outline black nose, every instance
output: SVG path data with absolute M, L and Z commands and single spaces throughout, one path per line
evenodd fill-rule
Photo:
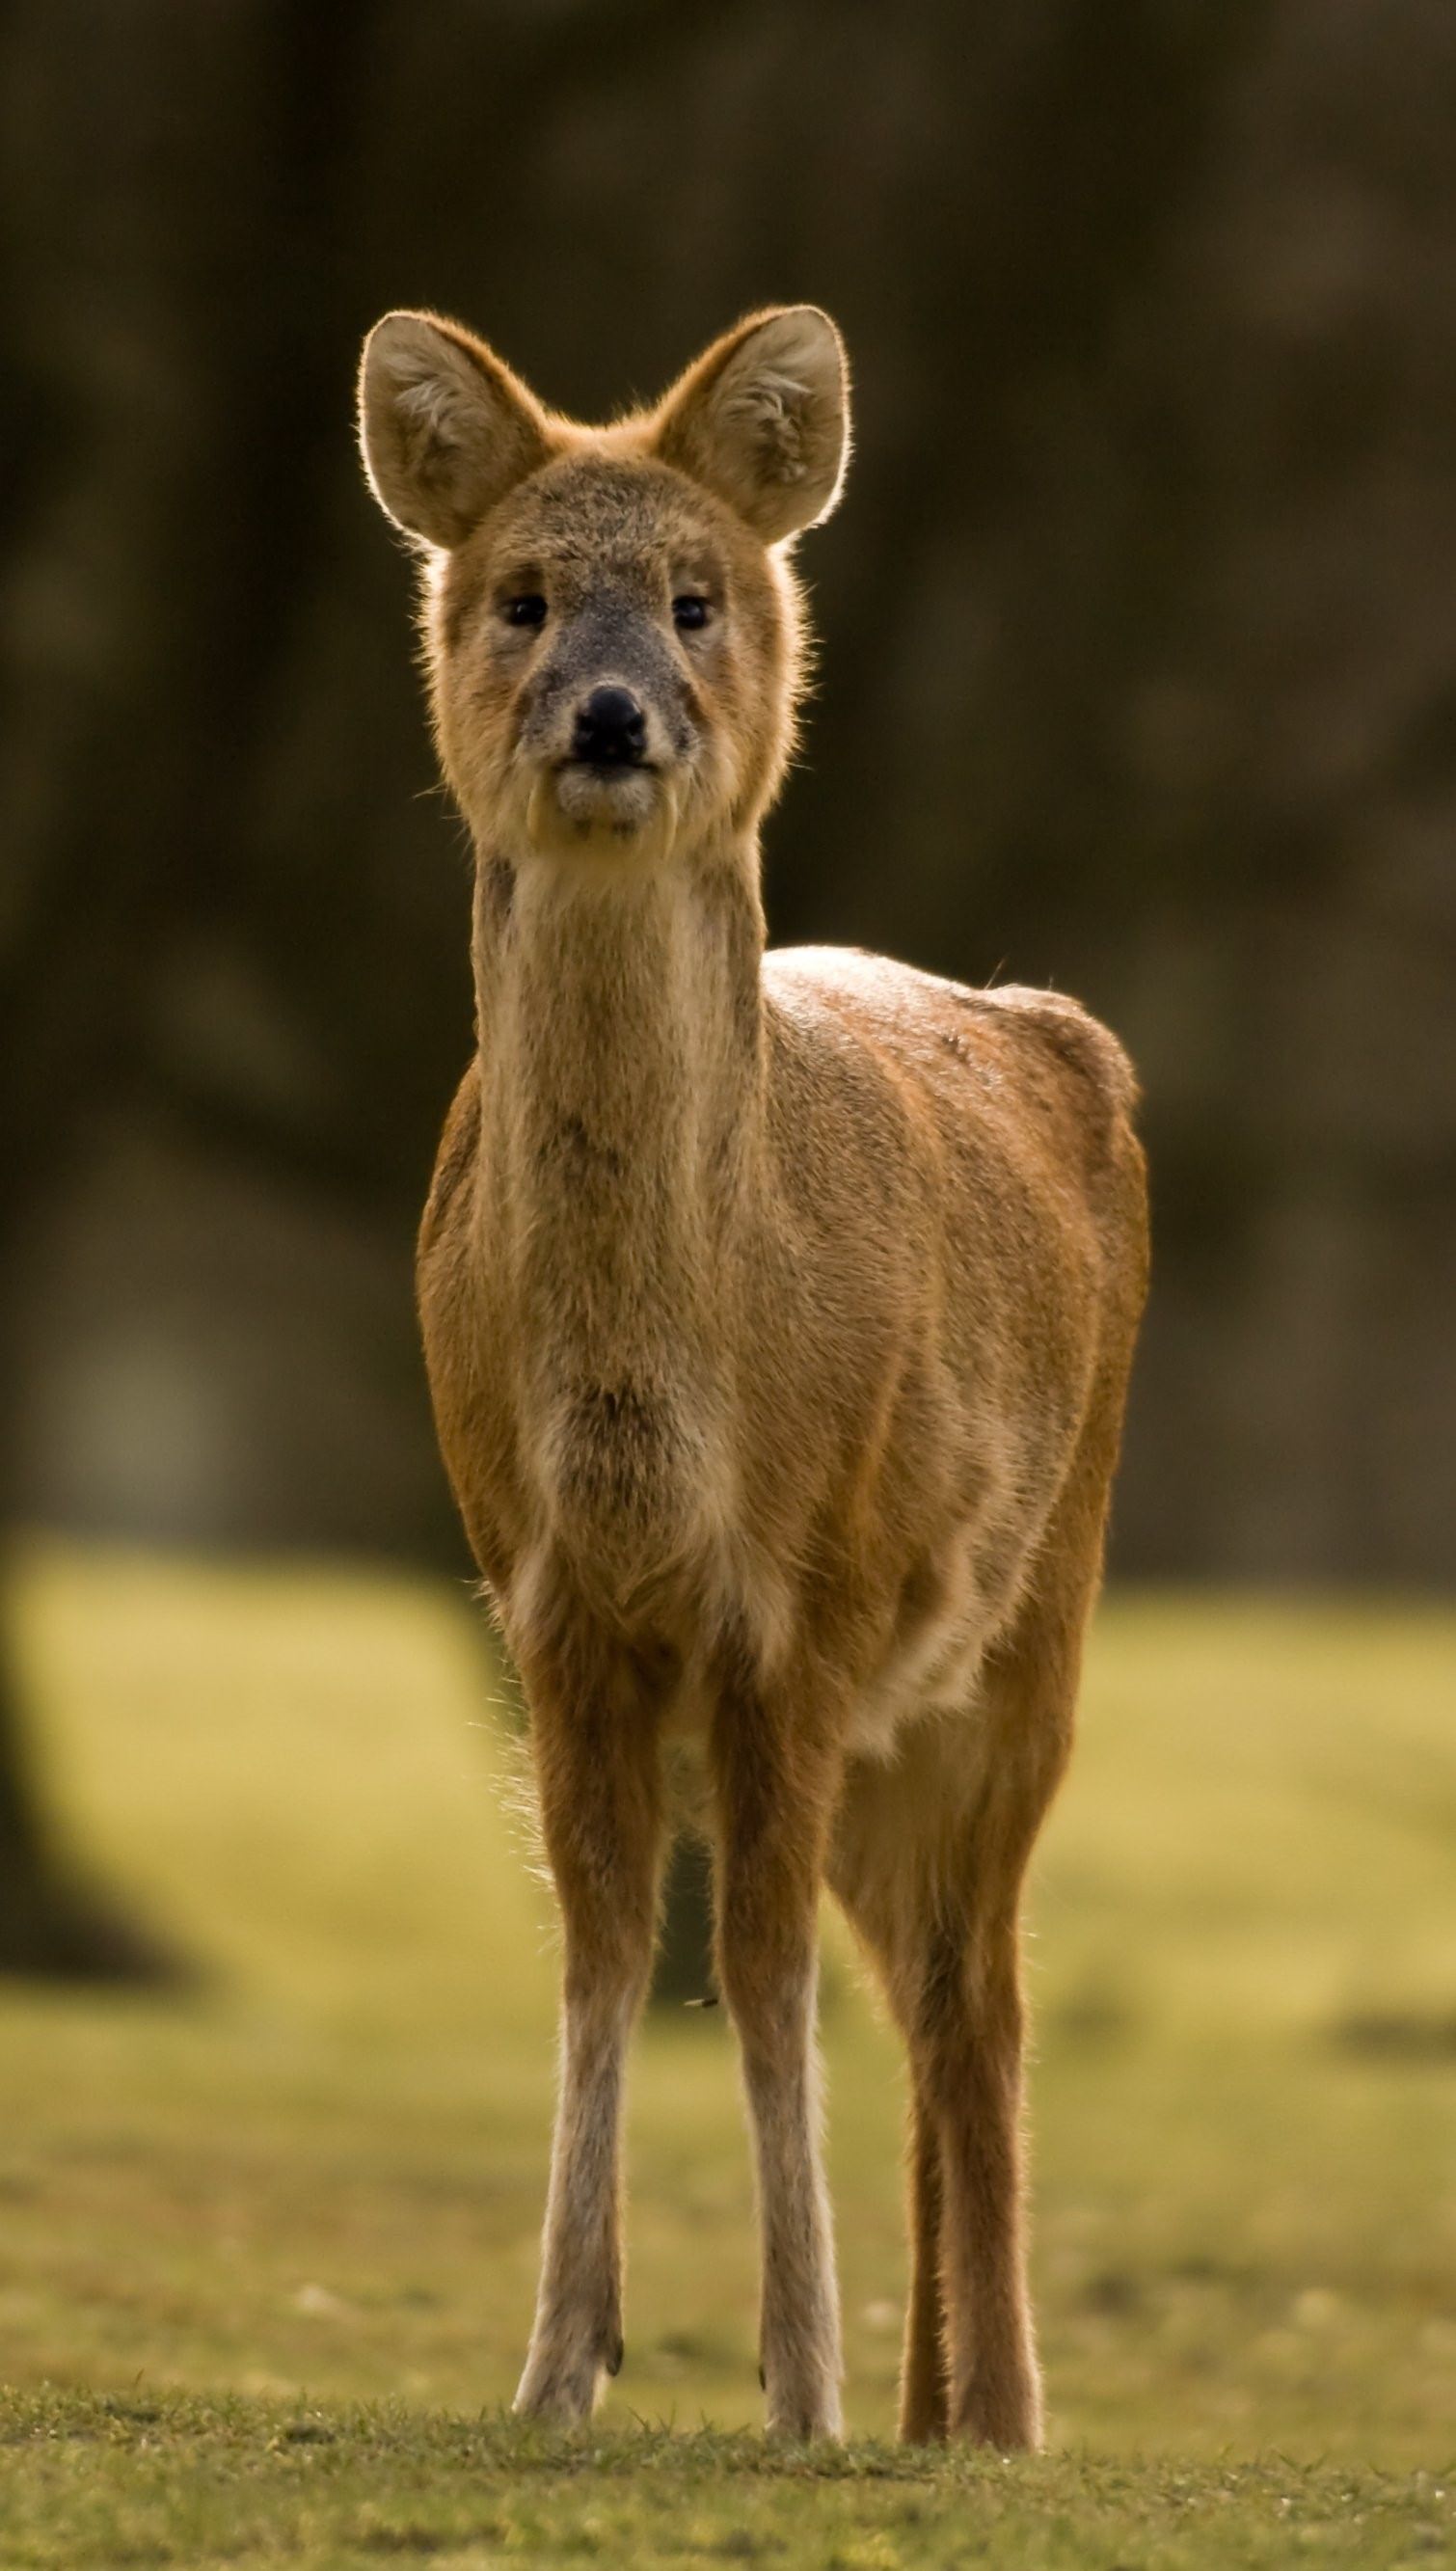
M 594 689 L 578 713 L 574 732 L 572 756 L 576 760 L 603 767 L 634 765 L 643 761 L 646 745 L 646 718 L 635 698 L 624 688 L 608 685 Z

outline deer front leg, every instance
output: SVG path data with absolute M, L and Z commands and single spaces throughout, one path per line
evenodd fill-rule
M 544 1833 L 562 1915 L 565 1945 L 561 2070 L 535 2324 L 515 2407 L 519 2412 L 571 2422 L 591 2415 L 603 2370 L 614 2375 L 623 2361 L 620 2133 L 626 2050 L 651 1972 L 662 1834 L 657 1723 L 624 1658 L 603 1653 L 532 1671 L 527 1678 Z
M 815 2029 L 817 1970 L 816 1911 L 822 1859 L 837 1779 L 837 1762 L 785 1737 L 793 1709 L 768 1702 L 749 1684 L 726 1690 L 714 1733 L 719 1809 L 718 1927 L 721 1981 L 737 2030 L 756 2163 L 762 2254 L 760 2352 L 768 2431 L 798 2437 L 841 2434 L 839 2314 L 830 2211 L 821 2165 L 819 2084 Z

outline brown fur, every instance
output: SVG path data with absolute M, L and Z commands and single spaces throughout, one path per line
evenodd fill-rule
M 721 1978 L 740 2040 L 764 2234 L 761 2344 L 769 2426 L 795 2434 L 837 2430 L 839 2353 L 831 2227 L 820 2167 L 814 2025 L 815 1901 L 827 1880 L 876 1964 L 911 2059 L 911 2284 L 902 2408 L 904 2434 L 1035 2442 L 1041 2406 L 1024 2273 L 1018 1910 L 1025 1864 L 1066 1762 L 1146 1266 L 1144 1186 L 1128 1065 L 1112 1038 L 1068 1000 L 1017 988 L 978 992 L 851 951 L 764 952 L 756 830 L 786 764 L 801 668 L 800 611 L 784 543 L 834 502 L 846 447 L 843 357 L 831 323 L 805 307 L 756 316 L 713 347 L 658 409 L 594 431 L 549 415 L 470 334 L 422 315 L 390 315 L 367 342 L 360 399 L 366 463 L 383 504 L 422 546 L 427 664 L 442 762 L 475 837 L 478 1048 L 449 1118 L 419 1247 L 419 1300 L 441 1443 L 470 1537 L 522 1673 L 565 1943 L 563 2071 L 538 2311 L 519 2406 L 578 2419 L 621 2354 L 619 2128 L 625 2046 L 649 1978 L 664 1841 L 666 1751 L 693 1747 L 705 1765 L 716 1857 Z M 647 763 L 605 775 L 573 757 L 573 723 L 587 691 L 625 686 L 644 711 Z

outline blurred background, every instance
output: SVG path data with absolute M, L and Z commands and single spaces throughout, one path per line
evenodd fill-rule
M 552 403 L 591 418 L 656 392 L 712 335 L 759 301 L 814 298 L 842 323 L 857 372 L 857 454 L 842 512 L 802 549 L 824 653 L 803 759 L 768 832 L 771 934 L 878 946 L 967 981 L 1011 976 L 1076 992 L 1120 1030 L 1143 1073 L 1157 1269 L 1119 1489 L 1113 1568 L 1121 1582 L 1448 1595 L 1456 1562 L 1456 20 L 1443 0 L 1016 0 L 1016 6 L 562 0 L 12 0 L 0 26 L 0 184 L 9 257 L 0 719 L 3 1264 L 0 1465 L 10 1526 L 159 1554 L 343 1560 L 367 1618 L 398 1575 L 461 1581 L 468 1570 L 434 1453 L 410 1304 L 411 1239 L 443 1110 L 470 1045 L 467 849 L 435 779 L 410 647 L 411 578 L 356 469 L 349 408 L 359 336 L 392 303 L 433 304 L 481 329 Z M 76 1975 L 166 1972 L 139 1859 L 125 1900 L 70 1845 L 92 1791 L 68 1721 L 116 1779 L 155 1741 L 153 1695 L 224 1717 L 228 1655 L 179 1571 L 197 1674 L 108 1686 L 98 1643 L 82 1716 L 27 1626 L 23 1556 L 0 1748 L 0 1964 Z M 1451 1816 L 1433 1719 L 1401 1792 Z M 1374 1743 L 1389 1709 L 1365 1696 L 1350 1719 Z

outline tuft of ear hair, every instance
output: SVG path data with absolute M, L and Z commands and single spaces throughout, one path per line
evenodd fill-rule
M 458 545 L 513 486 L 547 459 L 552 450 L 544 416 L 526 387 L 490 349 L 459 325 L 427 312 L 394 311 L 381 318 L 365 340 L 358 381 L 359 438 L 368 479 L 383 510 L 404 531 L 442 549 Z
M 751 316 L 713 345 L 668 393 L 656 416 L 656 452 L 728 503 L 767 544 L 781 540 L 825 519 L 838 499 L 849 447 L 848 372 L 843 345 L 833 321 L 814 305 L 780 307 Z

